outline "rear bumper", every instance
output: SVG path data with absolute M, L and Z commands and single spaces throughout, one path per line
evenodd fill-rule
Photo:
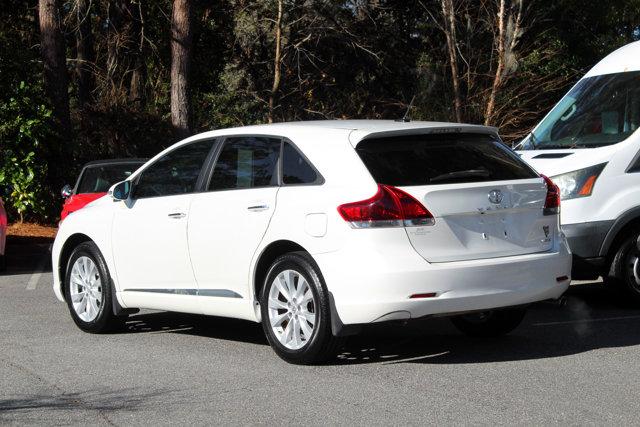
M 582 223 L 562 225 L 562 229 L 566 236 L 573 255 L 573 275 L 577 278 L 582 278 L 587 279 L 596 277 L 601 274 L 605 262 L 604 258 L 600 256 L 602 245 L 608 233 L 612 227 L 615 221 L 598 221 Z
M 343 325 L 363 324 L 392 320 L 405 320 L 433 315 L 441 315 L 521 305 L 560 297 L 569 286 L 571 267 L 571 254 L 565 239 L 561 238 L 551 252 L 500 258 L 433 264 L 429 264 L 412 249 L 406 251 L 404 256 L 394 260 L 380 254 L 371 248 L 364 248 L 356 257 L 340 252 L 313 255 L 321 269 L 328 287 L 333 296 L 336 314 Z M 410 295 L 436 293 L 436 297 L 411 299 Z

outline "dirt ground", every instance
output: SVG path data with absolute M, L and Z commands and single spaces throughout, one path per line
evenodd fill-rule
M 34 223 L 15 223 L 9 225 L 7 235 L 9 240 L 13 237 L 25 238 L 48 239 L 53 239 L 57 232 L 57 227 L 36 224 Z

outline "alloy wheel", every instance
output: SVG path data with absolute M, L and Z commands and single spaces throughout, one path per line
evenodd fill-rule
M 81 256 L 74 261 L 70 277 L 70 296 L 73 308 L 75 312 L 82 321 L 86 322 L 90 322 L 96 319 L 100 311 L 103 299 L 103 287 L 99 271 L 96 265 L 92 259 L 86 256 Z
M 640 253 L 636 250 L 632 250 L 627 259 L 627 274 L 629 278 L 630 284 L 637 290 L 635 291 L 640 291 Z
M 317 306 L 313 292 L 307 280 L 297 271 L 288 269 L 278 274 L 272 283 L 269 293 L 268 304 L 269 321 L 272 331 L 282 345 L 290 350 L 298 350 L 304 347 L 311 339 L 317 322 Z

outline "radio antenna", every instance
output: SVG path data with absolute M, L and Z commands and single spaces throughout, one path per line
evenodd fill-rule
M 411 120 L 408 116 L 410 111 L 413 106 L 414 101 L 415 99 L 415 95 L 414 95 L 411 100 L 409 104 L 405 113 L 401 119 L 396 120 L 396 121 L 401 122 L 410 122 Z

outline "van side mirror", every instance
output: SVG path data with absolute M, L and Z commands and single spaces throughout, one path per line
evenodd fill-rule
M 69 198 L 72 194 L 73 190 L 70 185 L 67 184 L 62 188 L 61 193 L 62 198 L 65 198 L 63 199 Z
M 127 180 L 128 181 L 123 181 L 116 184 L 109 189 L 109 194 L 115 201 L 126 200 L 129 198 L 131 191 L 132 185 L 131 187 L 131 182 Z

